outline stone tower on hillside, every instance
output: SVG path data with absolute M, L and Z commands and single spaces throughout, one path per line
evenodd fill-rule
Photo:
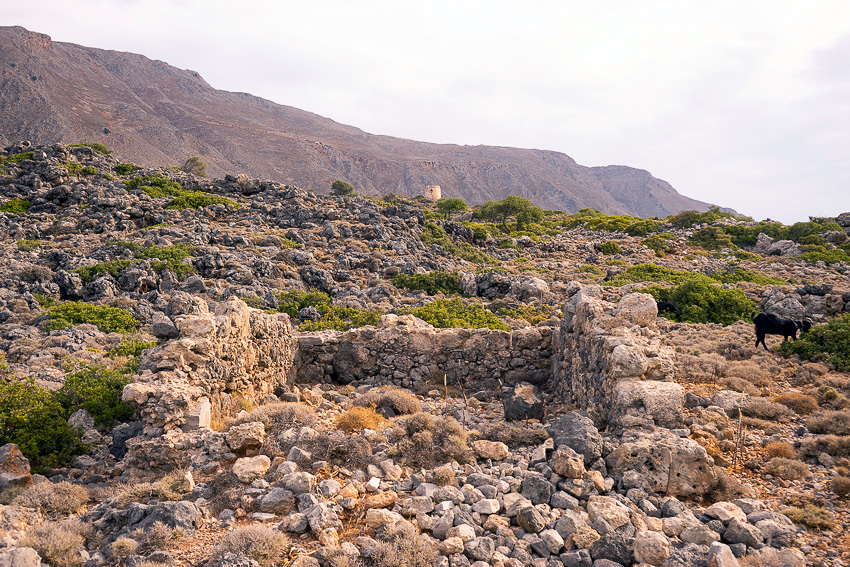
M 429 200 L 437 201 L 441 199 L 441 189 L 440 185 L 428 185 L 425 190 L 424 195 Z

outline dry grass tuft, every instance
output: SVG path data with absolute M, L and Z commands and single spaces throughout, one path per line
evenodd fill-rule
M 850 494 L 850 476 L 839 475 L 833 478 L 831 482 L 831 490 L 837 495 L 842 498 L 847 498 Z
M 706 495 L 706 499 L 710 502 L 730 501 L 739 497 L 748 497 L 753 496 L 753 491 L 742 483 L 734 476 L 728 474 L 720 468 L 718 471 L 718 481 L 711 491 Z
M 834 515 L 828 510 L 822 506 L 810 503 L 806 503 L 799 506 L 794 506 L 781 510 L 782 513 L 796 523 L 805 525 L 811 528 L 822 530 L 833 530 L 836 526 Z
M 283 431 L 292 427 L 310 427 L 316 422 L 315 410 L 306 404 L 294 402 L 279 402 L 260 406 L 245 415 L 231 419 L 226 422 L 226 428 L 246 423 L 259 421 L 263 423 L 267 431 L 274 433 Z
M 722 379 L 720 382 L 722 386 L 730 390 L 743 393 L 752 396 L 757 396 L 760 392 L 760 390 L 750 382 L 742 378 L 734 376 L 730 376 Z
M 800 453 L 803 458 L 817 457 L 820 453 L 824 452 L 834 457 L 850 457 L 850 436 L 824 435 L 809 439 L 803 440 L 800 447 Z
M 790 416 L 792 412 L 789 408 L 781 404 L 772 402 L 764 398 L 757 397 L 746 400 L 742 405 L 741 410 L 744 416 L 774 422 L 783 420 Z
M 44 561 L 52 567 L 73 567 L 84 564 L 81 552 L 85 540 L 76 530 L 66 524 L 55 522 L 50 522 L 29 530 L 23 538 L 23 545 L 35 549 Z
M 509 448 L 514 449 L 521 447 L 532 446 L 536 446 L 544 442 L 549 436 L 548 432 L 541 427 L 531 425 L 501 422 L 495 422 L 482 427 L 477 438 L 505 443 Z
M 145 529 L 141 528 L 134 530 L 130 533 L 131 538 L 139 542 L 141 548 L 148 551 L 158 549 L 162 547 L 171 540 L 179 537 L 180 532 L 162 522 L 156 521 L 149 527 Z
M 353 405 L 363 407 L 373 407 L 378 408 L 385 407 L 391 409 L 396 415 L 413 414 L 421 411 L 421 402 L 412 394 L 399 388 L 373 388 L 355 400 Z
M 844 436 L 850 435 L 850 410 L 842 410 L 838 411 L 830 411 L 820 415 L 811 417 L 807 420 L 806 425 L 811 432 L 819 434 L 826 434 Z
M 436 416 L 423 412 L 419 412 L 397 422 L 391 433 L 397 440 L 396 449 L 405 464 L 427 467 L 443 463 L 454 459 L 464 463 L 471 458 L 471 451 L 467 444 L 467 434 L 456 420 L 450 417 Z
M 349 433 L 356 432 L 362 432 L 365 428 L 376 430 L 386 421 L 384 417 L 377 413 L 373 407 L 369 407 L 353 406 L 337 418 L 336 423 L 337 427 L 342 430 Z
M 397 566 L 414 567 L 431 567 L 435 564 L 438 557 L 436 547 L 425 538 L 413 525 L 405 520 L 396 524 L 384 526 L 377 531 L 375 536 L 379 543 L 376 555 L 372 564 L 376 567 L 393 567 Z
M 785 480 L 800 480 L 809 477 L 811 474 L 807 465 L 801 461 L 779 457 L 774 457 L 764 466 L 764 472 Z
M 84 487 L 63 481 L 55 484 L 44 482 L 33 485 L 13 499 L 13 504 L 23 507 L 39 509 L 43 512 L 66 515 L 77 512 L 88 500 L 88 494 Z
M 266 566 L 282 564 L 286 557 L 291 546 L 289 540 L 285 534 L 262 525 L 251 525 L 236 528 L 228 534 L 215 549 L 213 559 L 217 560 L 226 553 L 231 553 L 244 555 L 256 561 L 261 565 Z
M 814 397 L 798 392 L 787 392 L 773 398 L 773 402 L 782 404 L 788 407 L 798 414 L 803 415 L 807 415 L 812 413 L 818 409 L 818 405 L 817 401 Z
M 775 441 L 767 444 L 764 448 L 766 454 L 771 458 L 779 457 L 786 459 L 791 459 L 795 457 L 795 452 L 793 448 L 789 443 L 782 441 Z
M 430 477 L 430 481 L 439 486 L 447 486 L 456 484 L 456 476 L 454 468 L 448 464 L 444 464 L 432 470 Z
M 727 371 L 727 376 L 742 379 L 756 386 L 762 387 L 770 385 L 773 381 L 774 377 L 764 366 L 751 360 L 747 360 L 733 363 Z
M 131 538 L 124 536 L 119 537 L 111 544 L 110 549 L 111 553 L 119 562 L 123 562 L 126 557 L 136 554 L 140 546 L 139 542 Z

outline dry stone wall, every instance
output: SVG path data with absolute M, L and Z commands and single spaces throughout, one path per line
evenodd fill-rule
M 626 427 L 650 420 L 656 425 L 671 428 L 681 425 L 684 389 L 671 380 L 676 376 L 673 349 L 663 345 L 655 324 L 657 308 L 652 295 L 636 293 L 626 295 L 617 303 L 604 301 L 601 287 L 570 285 L 572 296 L 565 304 L 563 321 L 553 338 L 553 390 L 563 401 L 587 412 L 599 427 L 610 424 Z
M 157 322 L 163 330 L 171 323 L 177 336 L 160 347 L 145 351 L 141 359 L 139 379 L 124 388 L 123 399 L 139 407 L 146 434 L 152 435 L 180 428 L 190 429 L 206 425 L 218 414 L 230 394 L 237 393 L 255 403 L 264 395 L 283 389 L 295 356 L 296 341 L 288 316 L 283 314 L 268 314 L 249 307 L 242 301 L 235 298 L 216 304 L 212 313 L 204 300 L 187 294 L 170 305 L 171 317 Z
M 295 383 L 314 383 L 321 382 L 391 384 L 412 389 L 423 383 L 442 385 L 444 374 L 449 385 L 463 384 L 470 389 L 489 389 L 496 395 L 500 395 L 500 386 L 526 382 L 542 385 L 551 380 L 552 327 L 532 327 L 509 332 L 484 329 L 437 329 L 412 316 L 384 315 L 379 326 L 354 329 L 344 332 L 327 331 L 299 335 L 297 356 L 290 375 Z

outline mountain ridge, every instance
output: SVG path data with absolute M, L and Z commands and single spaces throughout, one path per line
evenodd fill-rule
M 473 204 L 517 194 L 545 207 L 573 212 L 582 208 L 595 208 L 611 214 L 661 217 L 687 209 L 706 210 L 709 204 L 680 195 L 669 183 L 654 177 L 647 171 L 620 165 L 584 167 L 566 154 L 549 150 L 430 143 L 369 133 L 322 116 L 245 93 L 215 90 L 195 71 L 180 69 L 138 54 L 106 50 L 53 41 L 48 36 L 16 27 L 0 27 L 0 140 L 8 144 L 24 138 L 39 143 L 92 141 L 104 143 L 125 159 L 148 165 L 167 165 L 197 154 L 209 164 L 209 174 L 220 176 L 233 171 L 325 192 L 335 178 L 346 178 L 364 193 L 395 193 L 405 196 L 420 195 L 427 185 L 440 184 L 444 197 L 461 197 Z

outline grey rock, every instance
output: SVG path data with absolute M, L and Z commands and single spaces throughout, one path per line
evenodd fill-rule
M 555 487 L 548 481 L 544 477 L 536 475 L 530 475 L 523 479 L 521 486 L 520 493 L 534 504 L 548 504 L 554 492 Z
M 729 524 L 722 538 L 724 542 L 730 544 L 739 543 L 743 543 L 752 548 L 759 549 L 763 544 L 764 536 L 759 529 L 755 526 L 737 519 L 733 519 Z
M 602 535 L 600 539 L 593 543 L 590 549 L 590 553 L 594 560 L 605 559 L 619 563 L 623 565 L 631 565 L 634 559 L 632 550 L 634 539 L 633 537 L 627 537 L 617 532 L 612 532 L 607 534 Z
M 495 544 L 492 539 L 485 537 L 477 537 L 464 542 L 464 553 L 471 559 L 477 561 L 489 561 L 495 552 Z
M 539 533 L 546 527 L 546 521 L 542 514 L 532 506 L 521 509 L 516 517 L 517 525 L 528 533 Z
M 41 567 L 41 559 L 37 552 L 33 549 L 28 547 L 11 547 L 13 548 L 0 549 L 0 567 Z
M 602 455 L 603 441 L 601 436 L 591 420 L 575 412 L 568 412 L 549 424 L 545 427 L 553 439 L 556 447 L 566 445 L 584 457 L 585 465 L 589 465 Z
M 521 382 L 512 388 L 503 388 L 502 401 L 504 408 L 505 421 L 518 421 L 528 419 L 535 419 L 542 420 L 544 412 L 542 399 L 539 392 L 535 386 L 526 382 Z

